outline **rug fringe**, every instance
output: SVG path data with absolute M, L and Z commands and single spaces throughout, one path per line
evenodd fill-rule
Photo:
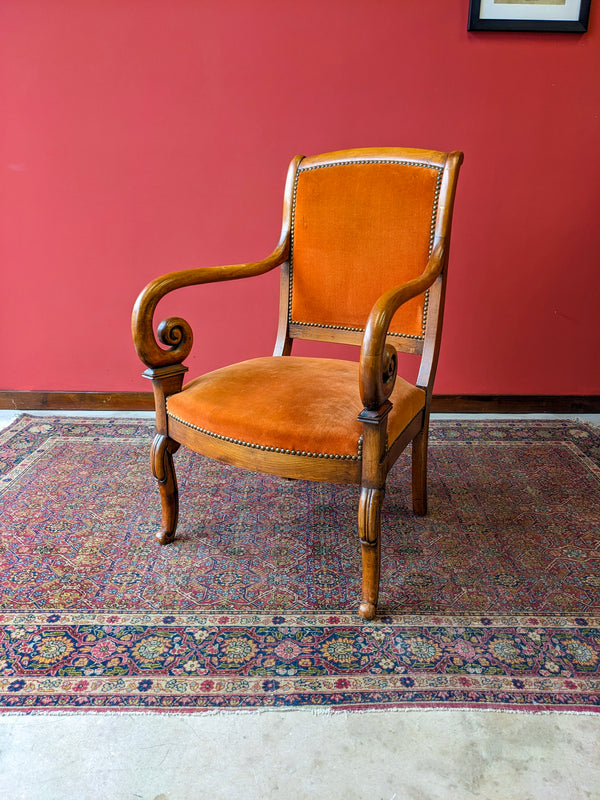
M 191 715 L 214 716 L 245 716 L 276 713 L 296 714 L 308 714 L 319 717 L 348 716 L 359 714 L 395 714 L 406 713 L 410 714 L 425 713 L 447 714 L 466 713 L 485 713 L 508 714 L 527 716 L 582 716 L 597 717 L 599 711 L 584 709 L 580 710 L 505 708 L 457 707 L 450 708 L 430 707 L 366 708 L 340 708 L 332 707 L 322 708 L 296 707 L 268 708 L 234 709 L 188 709 L 184 711 L 180 709 L 129 709 L 121 711 L 97 709 L 59 710 L 0 710 L 0 725 L 4 718 L 14 718 L 92 716 L 130 717 L 167 715 L 185 718 Z

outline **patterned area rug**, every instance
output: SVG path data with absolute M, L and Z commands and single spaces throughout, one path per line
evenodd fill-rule
M 355 615 L 360 588 L 360 558 L 355 519 L 357 488 L 294 482 L 243 472 L 180 450 L 176 456 L 182 500 L 179 534 L 175 544 L 161 548 L 152 537 L 159 523 L 159 497 L 147 463 L 153 426 L 147 420 L 24 417 L 0 433 L 0 710 L 9 711 L 249 709 L 295 707 L 350 709 L 427 707 L 600 710 L 600 430 L 564 421 L 505 422 L 437 421 L 432 424 L 430 455 L 430 514 L 416 519 L 410 509 L 410 456 L 402 456 L 390 475 L 383 517 L 383 560 L 380 617 L 368 624 Z

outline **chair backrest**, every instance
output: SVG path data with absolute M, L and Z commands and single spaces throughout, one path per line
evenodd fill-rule
M 360 344 L 369 313 L 376 299 L 386 291 L 421 275 L 434 247 L 441 238 L 449 236 L 452 207 L 460 154 L 398 148 L 371 148 L 330 153 L 292 161 L 289 179 L 290 249 L 289 267 L 283 273 L 282 299 L 288 337 Z M 421 353 L 431 316 L 428 291 L 399 309 L 391 324 L 389 340 L 397 350 Z M 443 285 L 436 289 L 443 300 Z M 438 300 L 435 312 L 442 306 Z

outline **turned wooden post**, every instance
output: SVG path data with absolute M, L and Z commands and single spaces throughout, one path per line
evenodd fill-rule
M 359 610 L 360 616 L 365 619 L 372 619 L 376 616 L 379 588 L 381 544 L 381 509 L 385 493 L 386 469 L 383 457 L 386 449 L 387 418 L 391 405 L 387 400 L 378 411 L 363 410 L 358 418 L 363 424 L 363 466 L 358 515 L 358 527 L 361 546 L 362 568 L 362 594 Z

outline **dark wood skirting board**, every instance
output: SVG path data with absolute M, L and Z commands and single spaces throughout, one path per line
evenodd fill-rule
M 489 413 L 493 414 L 510 413 L 562 413 L 567 414 L 588 413 L 600 413 L 600 395 L 433 395 L 432 412 L 443 413 Z M 8 391 L 0 393 L 0 408 L 17 410 L 80 411 L 152 411 L 155 405 L 152 392 L 112 392 Z
M 532 414 L 541 413 L 568 414 L 595 414 L 600 413 L 600 395 L 434 395 L 432 402 L 432 411 L 439 413 L 489 413 L 493 414 L 510 413 Z
M 154 411 L 154 400 L 152 392 L 91 392 L 33 391 L 0 392 L 0 408 L 20 410 L 67 410 L 146 411 Z

